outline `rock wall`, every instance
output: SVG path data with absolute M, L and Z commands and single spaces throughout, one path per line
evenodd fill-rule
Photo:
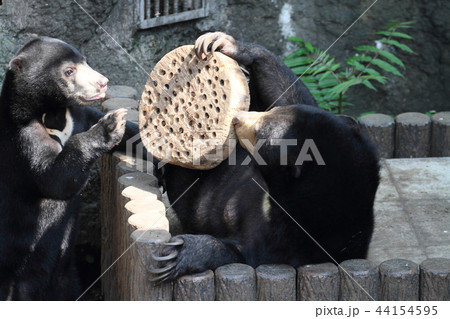
M 263 44 L 281 57 L 292 51 L 293 45 L 286 41 L 285 37 L 298 35 L 323 49 L 327 48 L 372 4 L 372 0 L 355 1 L 321 0 L 312 1 L 276 0 L 223 0 L 209 1 L 209 18 L 186 22 L 145 30 L 138 30 L 138 0 L 81 0 L 75 1 L 57 0 L 51 1 L 5 0 L 0 7 L 0 74 L 4 73 L 8 62 L 19 47 L 33 34 L 39 34 L 62 38 L 80 49 L 89 59 L 91 65 L 110 78 L 112 84 L 130 85 L 141 91 L 152 67 L 166 52 L 182 44 L 191 43 L 201 34 L 207 31 L 220 30 L 230 33 L 238 39 Z M 362 88 L 349 91 L 349 100 L 355 104 L 351 114 L 372 110 L 392 114 L 408 111 L 424 112 L 433 109 L 441 111 L 450 109 L 450 74 L 450 26 L 445 20 L 450 14 L 450 1 L 405 0 L 401 1 L 377 1 L 369 11 L 328 51 L 340 59 L 353 55 L 353 46 L 372 43 L 377 38 L 372 34 L 392 19 L 417 21 L 413 30 L 414 42 L 408 43 L 418 55 L 399 55 L 406 63 L 405 78 L 390 77 L 388 84 L 375 92 Z

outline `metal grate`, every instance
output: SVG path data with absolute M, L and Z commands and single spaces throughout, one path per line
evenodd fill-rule
M 145 29 L 163 25 L 206 17 L 208 14 L 208 0 L 140 0 L 140 28 Z

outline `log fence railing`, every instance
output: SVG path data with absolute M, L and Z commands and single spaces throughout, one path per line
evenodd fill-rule
M 135 170 L 133 159 L 119 153 L 103 156 L 102 166 L 102 272 L 108 269 L 102 279 L 103 294 L 106 300 L 329 300 L 450 300 L 450 259 L 440 258 L 428 259 L 419 264 L 403 259 L 392 259 L 378 265 L 368 260 L 358 259 L 345 261 L 338 266 L 331 263 L 303 266 L 296 269 L 287 265 L 261 265 L 255 269 L 245 264 L 230 264 L 198 274 L 183 276 L 175 281 L 157 285 L 149 280 L 152 276 L 147 269 L 156 266 L 149 255 L 158 250 L 159 246 L 170 239 L 169 223 L 165 215 L 165 207 L 161 200 L 161 194 L 155 176 Z

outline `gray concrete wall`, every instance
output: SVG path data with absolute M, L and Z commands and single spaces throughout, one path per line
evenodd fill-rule
M 0 7 L 0 74 L 4 74 L 8 62 L 19 47 L 33 34 L 46 35 L 61 38 L 79 48 L 89 59 L 91 65 L 109 77 L 112 84 L 130 85 L 141 91 L 152 67 L 165 53 L 182 44 L 193 43 L 197 36 L 207 31 L 218 30 L 228 32 L 240 40 L 261 43 L 282 57 L 294 49 L 284 38 L 293 35 L 298 35 L 325 50 L 367 8 L 372 4 L 372 0 L 355 1 L 331 0 L 300 1 L 290 0 L 210 0 L 210 14 L 208 18 L 145 30 L 138 30 L 138 0 L 77 0 L 99 24 L 95 23 L 75 2 L 68 0 L 38 1 L 20 0 L 5 0 Z M 392 114 L 408 111 L 449 110 L 450 104 L 450 71 L 450 26 L 445 20 L 450 14 L 450 1 L 407 0 L 401 1 L 380 0 L 330 50 L 331 54 L 343 58 L 353 54 L 352 46 L 373 43 L 375 31 L 392 19 L 417 21 L 413 34 L 416 40 L 410 45 L 418 54 L 413 56 L 399 53 L 406 65 L 405 78 L 391 77 L 387 85 L 374 92 L 363 88 L 349 91 L 349 98 L 355 105 L 353 114 L 371 110 Z M 109 33 L 117 42 L 112 40 L 105 32 Z M 120 50 L 118 44 L 127 51 Z

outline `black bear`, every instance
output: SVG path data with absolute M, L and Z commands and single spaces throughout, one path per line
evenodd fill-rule
M 79 193 L 87 182 L 90 167 L 102 154 L 116 148 L 125 150 L 125 140 L 138 133 L 137 125 L 125 122 L 126 110 L 122 109 L 106 115 L 89 107 L 81 108 L 105 96 L 108 79 L 89 67 L 84 56 L 73 47 L 60 40 L 46 37 L 38 37 L 27 43 L 11 61 L 4 80 L 0 102 L 0 300 L 74 300 L 80 296 L 80 290 L 73 262 L 74 239 L 76 235 Z
M 294 266 L 331 261 L 338 262 L 352 258 L 362 258 L 366 256 L 373 229 L 373 203 L 379 180 L 379 167 L 374 148 L 360 133 L 357 123 L 351 119 L 334 115 L 320 109 L 307 89 L 285 65 L 282 61 L 262 46 L 237 42 L 231 36 L 218 32 L 201 36 L 196 42 L 195 48 L 199 57 L 216 50 L 230 56 L 250 72 L 251 112 L 240 112 L 234 119 L 236 131 L 241 146 L 237 145 L 235 157 L 237 165 L 229 165 L 227 161 L 208 171 L 197 171 L 166 164 L 163 179 L 167 192 L 186 234 L 174 236 L 171 241 L 154 259 L 161 261 L 160 268 L 152 269 L 154 281 L 172 280 L 182 275 L 216 268 L 227 263 L 242 262 L 255 267 L 261 264 L 283 263 Z M 249 152 L 253 157 L 248 161 Z

